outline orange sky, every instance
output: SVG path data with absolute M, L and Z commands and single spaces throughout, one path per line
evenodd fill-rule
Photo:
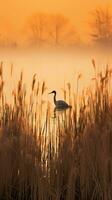
M 10 30 L 20 29 L 25 23 L 26 18 L 34 12 L 38 11 L 42 12 L 55 13 L 61 13 L 65 15 L 71 19 L 71 20 L 75 25 L 77 30 L 81 35 L 86 34 L 87 28 L 88 20 L 90 16 L 90 11 L 97 7 L 101 6 L 105 7 L 104 6 L 108 7 L 112 6 L 112 1 L 110 0 L 62 0 L 4 0 L 0 0 L 0 19 L 1 27 L 5 30 L 10 32 Z

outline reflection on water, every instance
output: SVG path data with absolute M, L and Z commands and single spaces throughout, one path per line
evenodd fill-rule
M 25 124 L 28 119 L 28 125 L 30 124 L 32 132 L 38 134 L 38 138 L 42 138 L 42 148 L 47 148 L 47 144 L 51 144 L 55 148 L 55 152 L 58 152 L 57 149 L 59 145 L 60 138 L 62 133 L 67 134 L 71 128 L 71 133 L 77 133 L 77 126 L 80 130 L 82 128 L 78 126 L 77 119 L 80 105 L 81 103 L 83 108 L 86 104 L 80 97 L 82 92 L 84 88 L 91 84 L 91 79 L 94 78 L 94 71 L 93 67 L 91 63 L 92 54 L 87 55 L 70 53 L 60 53 L 54 54 L 50 53 L 36 53 L 32 54 L 1 54 L 1 60 L 3 61 L 4 71 L 4 83 L 5 102 L 10 103 L 12 110 L 17 111 L 18 116 L 20 115 L 26 119 Z M 62 99 L 66 101 L 69 105 L 72 105 L 72 109 L 61 109 L 54 108 L 54 104 L 52 96 L 48 95 L 49 91 L 57 90 L 57 99 Z M 104 57 L 99 58 L 97 54 L 95 57 L 97 63 L 102 62 L 105 67 Z M 21 71 L 23 71 L 23 78 L 19 76 Z M 106 64 L 112 62 L 107 60 Z M 81 117 L 79 121 L 84 121 Z M 13 73 L 12 70 L 12 62 L 13 64 Z M 85 125 L 85 121 L 81 124 Z M 93 89 L 92 85 L 90 89 Z M 21 109 L 18 111 L 18 107 Z M 18 91 L 20 87 L 20 92 Z M 86 97 L 86 94 L 83 95 Z M 80 115 L 80 117 L 84 115 Z
M 78 94 L 80 99 L 80 95 L 83 89 L 87 87 L 91 84 L 91 80 L 94 76 L 94 70 L 90 59 L 95 58 L 99 71 L 100 66 L 103 67 L 107 64 L 111 65 L 111 53 L 107 53 L 95 51 L 82 52 L 70 51 L 62 52 L 63 51 L 56 52 L 46 52 L 48 51 L 39 52 L 33 51 L 35 52 L 1 52 L 0 56 L 1 61 L 3 61 L 4 65 L 4 78 L 5 86 L 4 90 L 6 95 L 6 101 L 12 103 L 12 97 L 11 99 L 12 92 L 18 86 L 18 81 L 20 78 L 20 72 L 23 71 L 23 84 L 27 91 L 27 99 L 29 99 L 29 95 L 31 90 L 32 84 L 32 77 L 36 77 L 37 90 L 42 90 L 43 84 L 44 82 L 44 93 L 38 97 L 34 97 L 37 99 L 32 100 L 33 96 L 32 94 L 29 101 L 32 101 L 32 104 L 36 104 L 33 108 L 35 112 L 35 106 L 37 106 L 37 109 L 41 109 L 38 107 L 41 107 L 39 102 L 42 102 L 43 106 L 41 112 L 45 122 L 46 110 L 48 102 L 52 105 L 53 103 L 52 96 L 48 95 L 49 92 L 56 89 L 57 93 L 58 99 L 63 99 L 69 104 L 73 106 L 75 97 L 74 98 L 74 94 Z M 53 113 L 54 118 L 69 111 L 67 110 L 55 110 Z M 13 67 L 13 73 L 12 70 L 12 65 Z M 80 80 L 77 79 L 80 77 Z
M 67 110 L 71 110 L 71 107 L 65 108 L 60 108 L 60 109 L 55 107 L 54 110 L 54 114 L 53 118 L 55 118 L 59 116 L 64 114 L 66 117 Z
M 73 125 L 71 119 L 74 119 L 72 118 L 73 112 L 74 111 L 70 108 L 66 109 L 57 109 L 55 108 L 51 110 L 49 118 L 50 122 L 49 125 L 50 129 L 49 129 L 50 131 L 48 133 L 48 140 L 51 139 L 53 147 L 54 147 L 55 151 L 55 152 L 59 152 L 56 150 L 58 150 L 60 139 L 61 138 L 65 135 L 62 134 L 67 132 L 68 132 L 69 127 L 71 127 L 71 124 L 74 129 L 74 123 Z M 65 131 L 66 129 L 66 132 Z

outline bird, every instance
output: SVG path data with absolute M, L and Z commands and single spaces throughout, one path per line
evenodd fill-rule
M 59 109 L 61 110 L 62 109 L 72 108 L 72 106 L 67 104 L 65 101 L 61 100 L 56 100 L 56 91 L 54 89 L 53 91 L 48 94 L 54 94 L 54 103 L 56 107 L 54 108 Z

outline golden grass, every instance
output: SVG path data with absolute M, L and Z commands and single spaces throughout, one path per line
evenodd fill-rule
M 72 102 L 73 109 L 63 113 L 51 120 L 50 109 L 50 105 L 48 101 L 47 108 L 43 111 L 46 113 L 44 120 L 42 111 L 44 109 L 43 95 L 46 89 L 46 85 L 44 81 L 42 84 L 37 80 L 36 73 L 33 77 L 31 88 L 31 93 L 29 103 L 27 103 L 26 92 L 23 82 L 23 74 L 21 73 L 17 89 L 12 92 L 13 102 L 11 105 L 5 102 L 3 74 L 3 63 L 1 63 L 0 70 L 0 200 L 14 200 L 79 200 L 98 200 L 102 199 L 107 200 L 112 200 L 112 129 L 112 109 L 111 86 L 111 78 L 112 72 L 107 66 L 105 71 L 98 74 L 96 74 L 96 65 L 94 60 L 92 60 L 93 66 L 95 70 L 94 87 L 90 88 L 83 92 L 81 97 L 78 102 L 79 106 L 79 110 L 77 107 L 78 85 L 77 88 L 76 94 L 71 94 L 71 86 L 69 82 L 67 85 L 67 92 L 64 88 L 64 97 L 68 92 L 68 99 L 70 103 Z M 77 79 L 79 81 L 82 75 L 79 75 Z M 11 68 L 11 76 L 13 72 Z

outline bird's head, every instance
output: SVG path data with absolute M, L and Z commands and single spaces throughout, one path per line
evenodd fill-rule
M 56 94 L 56 91 L 54 90 L 48 94 L 52 94 L 52 93 Z

